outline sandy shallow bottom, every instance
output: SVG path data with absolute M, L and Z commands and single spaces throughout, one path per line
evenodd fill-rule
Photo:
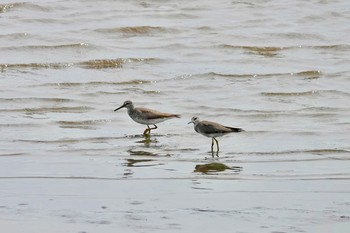
M 0 216 L 1 228 L 6 232 L 30 233 L 39 232 L 111 232 L 119 231 L 128 232 L 168 231 L 173 232 L 290 232 L 348 232 L 350 224 L 348 174 L 338 174 L 334 168 L 320 174 L 308 172 L 302 165 L 306 163 L 310 167 L 322 167 L 331 165 L 342 170 L 342 154 L 338 153 L 332 165 L 329 160 L 289 161 L 271 162 L 271 155 L 257 161 L 257 156 L 250 155 L 248 160 L 240 160 L 240 156 L 221 158 L 216 158 L 195 156 L 191 159 L 181 156 L 175 158 L 169 157 L 136 155 L 124 157 L 100 156 L 49 156 L 44 159 L 40 156 L 25 157 L 21 156 L 2 156 L 2 163 L 5 167 L 7 163 L 14 163 L 18 166 L 2 170 L 0 180 Z M 212 162 L 223 162 L 228 166 L 241 167 L 241 170 L 229 170 L 208 173 L 194 172 L 195 165 L 207 164 Z M 271 170 L 270 175 L 265 169 Z

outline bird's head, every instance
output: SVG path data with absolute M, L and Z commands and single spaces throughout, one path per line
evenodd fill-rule
M 124 102 L 123 105 L 114 110 L 115 111 L 116 111 L 122 108 L 126 107 L 128 109 L 133 107 L 133 105 L 132 101 L 128 100 Z
M 188 124 L 193 123 L 194 125 L 198 124 L 200 120 L 199 119 L 199 118 L 195 116 L 193 117 L 192 117 L 190 122 L 188 122 Z

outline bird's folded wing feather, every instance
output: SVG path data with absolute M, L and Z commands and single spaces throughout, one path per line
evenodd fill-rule
M 174 114 L 163 113 L 158 111 L 145 108 L 136 108 L 135 110 L 139 113 L 146 117 L 146 118 L 150 119 L 154 119 L 163 118 L 172 117 L 173 115 Z
M 231 129 L 217 123 L 213 122 L 205 121 L 203 121 L 199 123 L 197 127 L 200 127 L 200 131 L 203 133 L 207 134 L 224 133 L 228 133 L 233 131 Z

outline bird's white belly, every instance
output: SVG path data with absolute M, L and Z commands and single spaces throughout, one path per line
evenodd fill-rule
M 156 124 L 162 122 L 166 120 L 166 118 L 161 118 L 151 119 L 147 119 L 139 117 L 134 117 L 130 116 L 134 121 L 140 124 L 150 125 L 151 124 Z
M 226 134 L 220 133 L 215 133 L 211 134 L 201 133 L 201 132 L 199 133 L 203 135 L 204 136 L 213 138 L 211 137 L 220 137 Z

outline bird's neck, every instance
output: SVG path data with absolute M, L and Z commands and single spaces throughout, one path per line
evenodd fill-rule
M 130 114 L 134 112 L 134 107 L 132 104 L 130 107 L 129 105 L 127 109 L 128 113 L 129 114 Z

